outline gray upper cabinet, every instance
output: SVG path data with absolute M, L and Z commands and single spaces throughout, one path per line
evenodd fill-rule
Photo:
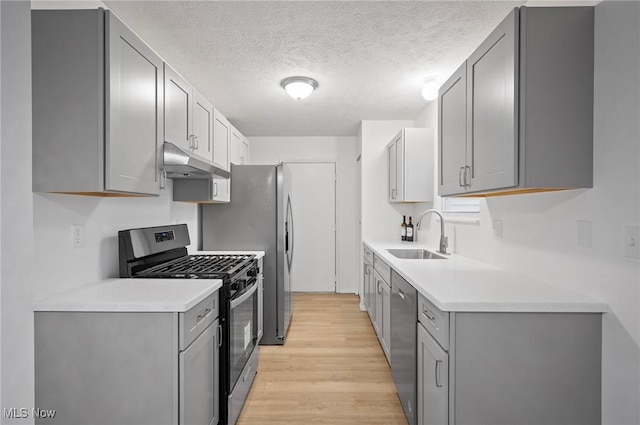
M 194 152 L 197 154 L 210 161 L 213 159 L 213 108 L 212 104 L 196 91 L 194 91 L 193 116 L 193 135 L 195 143 Z
M 164 140 L 184 149 L 190 151 L 196 145 L 193 141 L 192 125 L 193 107 L 193 88 L 174 70 L 166 63 L 164 65 L 164 85 L 165 95 L 164 114 L 165 118 Z
M 440 195 L 458 193 L 463 186 L 463 179 L 466 161 L 466 61 L 440 89 L 439 104 L 440 115 L 439 119 L 440 137 L 440 160 L 439 169 Z
M 593 50 L 594 16 L 593 7 L 552 7 L 530 8 L 522 7 L 513 10 L 441 88 L 439 96 L 440 119 L 439 148 L 439 192 L 440 196 L 470 194 L 490 195 L 593 187 Z
M 165 62 L 164 67 L 164 82 L 165 94 L 164 115 L 165 119 L 164 140 L 195 154 L 210 162 L 213 158 L 213 106 L 201 95 L 182 77 Z
M 515 9 L 490 35 L 469 58 L 466 63 L 469 84 L 467 88 L 467 117 L 473 117 L 467 121 L 466 166 L 465 175 L 467 186 L 473 190 L 486 190 L 517 185 L 516 169 L 517 165 L 517 132 L 517 82 L 515 77 L 517 72 L 518 13 Z
M 106 196 L 129 195 L 159 195 L 159 163 L 163 122 L 162 60 L 117 18 L 108 11 L 92 10 L 32 10 L 33 142 L 33 191 L 38 192 L 56 192 Z
M 387 198 L 389 203 L 406 202 L 433 202 L 433 131 L 423 128 L 404 128 L 395 136 L 387 146 L 388 174 Z

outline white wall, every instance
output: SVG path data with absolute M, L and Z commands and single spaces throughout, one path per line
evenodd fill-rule
M 361 122 L 359 133 L 361 140 L 362 168 L 362 236 L 363 240 L 400 240 L 400 232 L 403 215 L 407 215 L 407 221 L 413 210 L 410 204 L 391 204 L 387 201 L 388 179 L 388 163 L 386 147 L 393 137 L 397 135 L 402 128 L 414 127 L 414 122 L 398 120 L 390 121 L 367 120 Z
M 2 340 L 0 368 L 2 372 L 0 408 L 32 408 L 34 399 L 33 388 L 33 319 L 32 306 L 33 284 L 32 274 L 33 264 L 33 230 L 32 221 L 33 213 L 31 189 L 31 94 L 30 19 L 29 2 L 2 2 L 0 4 L 1 33 L 0 64 L 1 107 L 0 166 L 0 247 L 2 266 L 0 271 L 1 329 Z M 2 423 L 33 423 L 33 419 L 3 419 Z
M 608 303 L 610 310 L 603 318 L 602 418 L 604 424 L 639 424 L 640 418 L 640 260 L 626 259 L 623 254 L 623 226 L 640 224 L 640 70 L 640 2 L 606 2 L 596 5 L 595 26 L 594 182 L 594 189 L 500 197 L 481 200 L 480 225 L 448 224 L 447 231 L 458 253 L 591 296 Z M 577 247 L 577 224 L 579 220 L 590 220 L 592 229 L 591 248 Z M 431 103 L 416 119 L 416 126 L 426 126 L 438 120 Z M 418 237 L 437 243 L 438 229 L 433 224 Z M 493 237 L 492 222 L 496 218 L 503 221 L 503 239 Z
M 187 224 L 191 239 L 190 251 L 197 251 L 199 230 L 197 216 L 197 208 L 195 204 L 173 202 L 171 199 L 172 183 L 169 179 L 166 190 L 158 197 L 128 198 L 108 198 L 55 194 L 33 194 L 34 208 L 35 256 L 35 291 L 36 299 L 40 299 L 54 293 L 84 284 L 119 276 L 117 231 L 130 228 L 173 224 L 178 222 Z M 83 225 L 85 234 L 84 248 L 71 248 L 71 227 L 77 224 Z
M 357 276 L 355 264 L 357 264 L 356 237 L 357 232 L 356 201 L 356 137 L 250 137 L 251 146 L 251 164 L 274 164 L 285 161 L 327 161 L 336 163 L 337 171 L 336 215 L 337 219 L 336 264 L 338 272 L 337 281 L 337 291 L 344 293 L 357 293 Z

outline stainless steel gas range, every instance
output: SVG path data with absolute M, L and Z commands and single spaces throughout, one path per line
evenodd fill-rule
M 252 384 L 258 367 L 258 330 L 259 296 L 257 278 L 259 274 L 258 263 L 253 255 L 216 255 L 201 253 L 189 255 L 186 248 L 190 243 L 187 226 L 184 224 L 124 230 L 118 233 L 120 276 L 135 278 L 222 279 L 223 283 L 220 294 L 220 325 L 222 329 L 220 364 L 220 425 L 234 425 L 240 413 Z

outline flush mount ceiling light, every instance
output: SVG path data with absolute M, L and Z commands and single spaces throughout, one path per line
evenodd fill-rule
M 422 89 L 422 95 L 425 100 L 430 101 L 435 100 L 438 96 L 439 84 L 433 79 L 425 79 Z
M 288 77 L 281 81 L 280 85 L 289 95 L 295 99 L 299 100 L 304 99 L 310 95 L 318 86 L 318 82 L 316 80 L 306 77 L 297 76 L 295 77 Z

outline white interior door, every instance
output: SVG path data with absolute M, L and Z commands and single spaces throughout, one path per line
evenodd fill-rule
M 291 273 L 292 291 L 297 292 L 335 292 L 336 288 L 336 195 L 335 178 L 336 168 L 335 163 L 312 163 L 294 162 L 288 163 L 291 173 L 291 186 L 293 221 L 295 225 L 294 240 L 295 252 Z

